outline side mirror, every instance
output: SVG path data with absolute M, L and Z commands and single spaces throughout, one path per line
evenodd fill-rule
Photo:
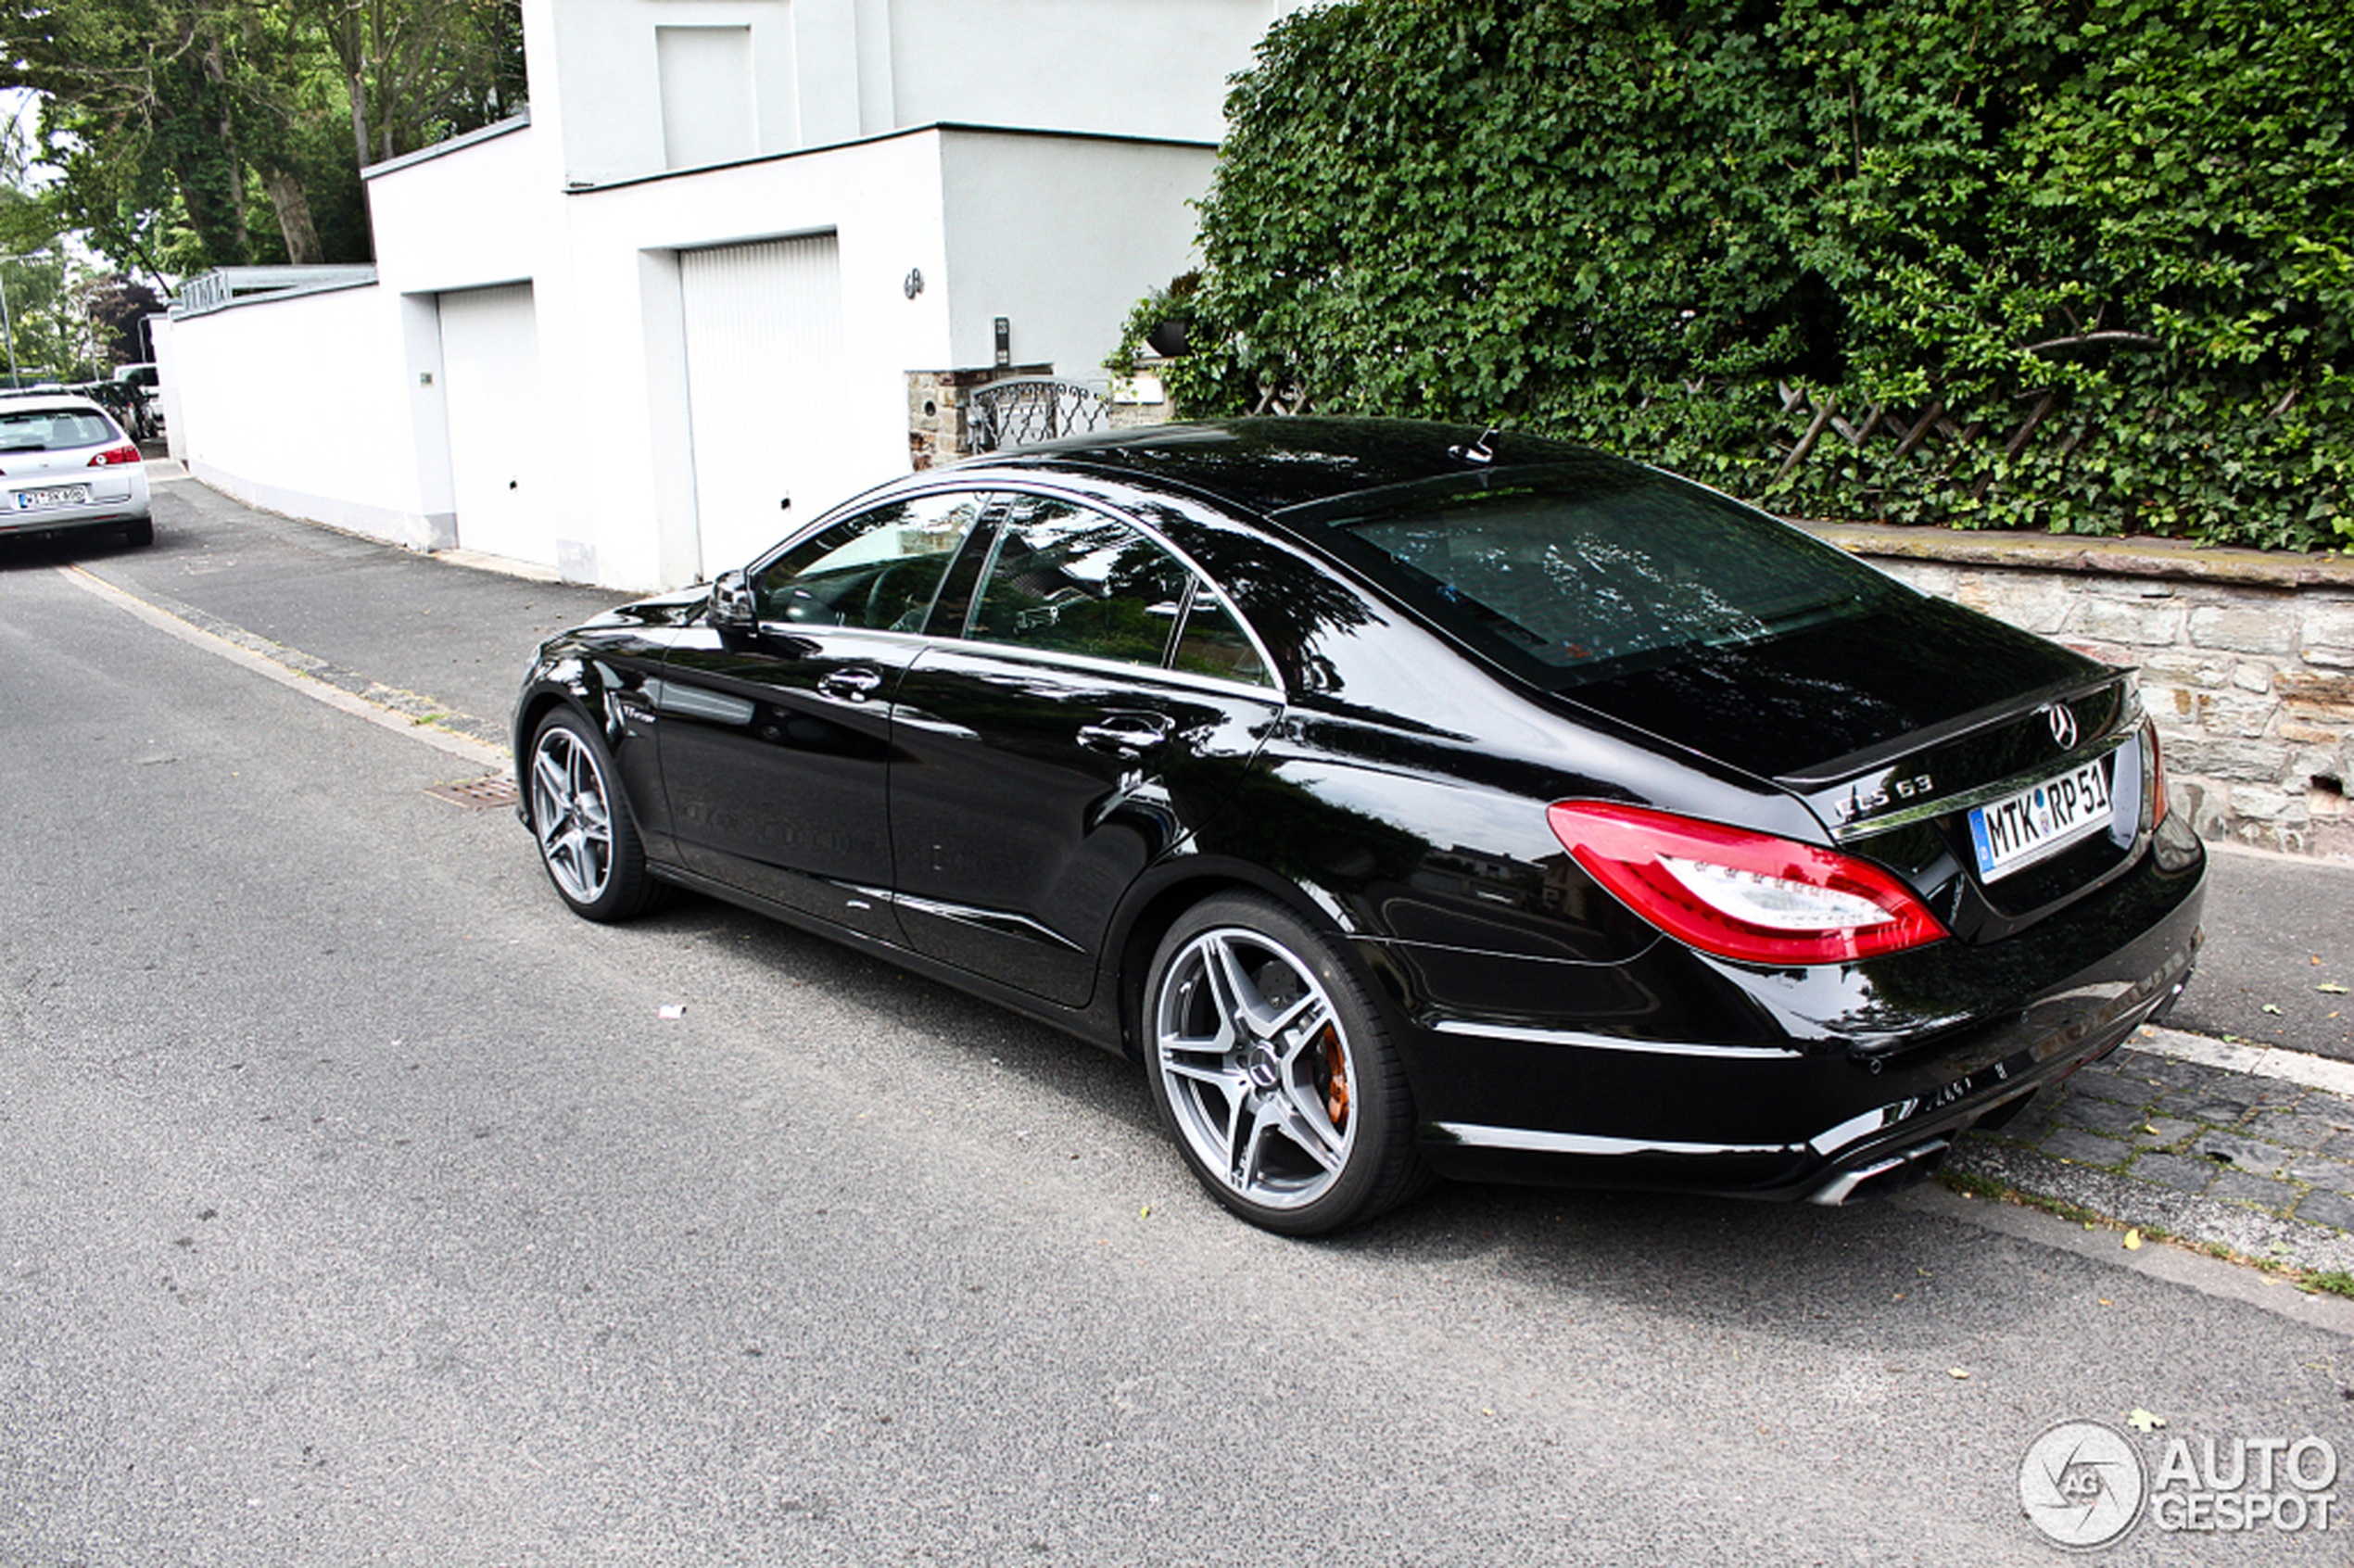
M 707 617 L 715 629 L 751 634 L 757 631 L 757 613 L 756 603 L 745 572 L 732 569 L 720 575 L 713 581 Z

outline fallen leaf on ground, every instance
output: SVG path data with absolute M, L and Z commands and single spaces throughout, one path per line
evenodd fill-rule
M 2126 1232 L 2123 1241 L 2123 1246 L 2128 1250 L 2139 1249 L 2143 1244 L 2143 1238 L 2138 1229 L 2130 1229 Z
M 1948 1369 L 1948 1375 L 1956 1380 L 1968 1380 L 1971 1374 L 1967 1369 L 1956 1367 Z
M 2276 1005 L 2268 1003 L 2261 1005 L 2261 1010 L 2267 1014 L 2278 1016 L 2283 1010 Z
M 2321 993 L 2333 995 L 2347 994 L 2348 988 L 2343 985 L 2333 983 L 2325 983 L 2315 986 L 2316 991 Z
M 2140 1408 L 2136 1408 L 2126 1417 L 2127 1424 L 2138 1431 L 2146 1432 L 2163 1428 L 2167 1425 L 2166 1420 Z

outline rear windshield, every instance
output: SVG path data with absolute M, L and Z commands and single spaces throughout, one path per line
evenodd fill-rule
M 1418 610 L 1483 652 L 1549 686 L 1562 687 L 1684 656 L 1695 649 L 1752 642 L 1867 612 L 1888 596 L 1908 590 L 1792 528 L 1698 487 L 1636 465 L 1598 458 L 1591 462 L 1424 481 L 1287 511 L 1285 522 L 1324 524 L 1335 550 Z
M 116 438 L 113 427 L 102 417 L 94 412 L 52 410 L 48 411 L 0 411 L 0 452 L 21 452 L 66 449 L 107 444 Z

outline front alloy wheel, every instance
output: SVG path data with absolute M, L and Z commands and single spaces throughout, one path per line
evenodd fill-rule
M 576 912 L 595 921 L 625 919 L 645 908 L 653 889 L 628 811 L 611 784 L 611 758 L 585 721 L 562 709 L 542 722 L 532 748 L 528 778 L 529 819 L 545 866 L 559 893 Z
M 1281 909 L 1255 898 L 1214 899 L 1181 921 L 1163 942 L 1146 993 L 1150 1078 L 1157 1101 L 1197 1177 L 1227 1208 L 1264 1227 L 1291 1234 L 1318 1234 L 1371 1217 L 1411 1193 L 1420 1168 L 1410 1144 L 1411 1120 L 1403 1076 L 1373 1006 L 1332 947 Z

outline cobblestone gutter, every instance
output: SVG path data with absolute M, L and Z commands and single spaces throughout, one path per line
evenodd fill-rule
M 2140 667 L 2145 701 L 2159 724 L 2170 783 L 2199 833 L 2291 853 L 2354 860 L 2354 816 L 2346 795 L 2354 769 L 2354 559 L 2207 550 L 2168 541 L 1982 534 L 1809 523 L 1808 529 L 1929 593 L 1968 605 L 2110 663 Z
M 2198 1244 L 2220 1244 L 2247 1257 L 2354 1273 L 2354 1065 L 2151 1029 L 2112 1056 L 2040 1092 L 2018 1118 L 1997 1132 L 1970 1133 L 1958 1144 L 1947 1169 Z

